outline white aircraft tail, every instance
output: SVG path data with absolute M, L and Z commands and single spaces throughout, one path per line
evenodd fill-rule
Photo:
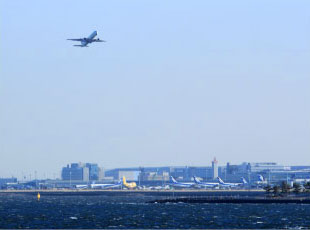
M 173 183 L 178 183 L 171 175 L 170 177 Z
M 224 181 L 219 177 L 217 177 L 218 180 L 220 184 L 224 184 Z
M 244 177 L 241 177 L 242 182 L 243 184 L 247 184 L 248 183 Z
M 194 178 L 194 182 L 197 184 L 201 184 L 201 182 L 196 176 L 192 177 Z

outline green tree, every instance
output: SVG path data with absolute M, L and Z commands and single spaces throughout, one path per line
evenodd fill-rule
M 282 181 L 281 185 L 281 189 L 282 193 L 285 193 L 286 194 L 290 192 L 291 188 L 291 187 L 286 181 Z
M 304 187 L 305 187 L 306 192 L 310 192 L 310 181 L 306 182 L 308 183 L 305 183 Z
M 269 193 L 272 192 L 273 188 L 268 184 L 265 188 L 264 186 L 264 190 L 267 192 L 265 193 Z
M 275 196 L 279 195 L 279 194 L 281 190 L 280 186 L 276 185 L 275 186 L 274 185 L 272 189 Z
M 293 188 L 294 193 L 298 194 L 298 193 L 302 192 L 302 188 L 300 184 L 295 182 L 294 181 Z

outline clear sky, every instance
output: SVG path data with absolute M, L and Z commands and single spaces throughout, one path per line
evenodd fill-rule
M 154 0 L 129 1 L 31 0 L 0 0 L 0 176 L 19 176 L 37 171 L 39 177 L 57 175 L 62 167 L 71 162 L 95 162 L 106 168 L 140 166 L 184 165 L 209 165 L 215 155 L 221 164 L 248 162 L 274 161 L 283 164 L 310 165 L 310 1 L 290 0 L 183 1 L 179 0 L 164 1 Z M 75 43 L 65 39 L 87 37 L 94 30 L 98 30 L 98 37 L 108 42 L 92 44 L 87 48 L 72 47 Z

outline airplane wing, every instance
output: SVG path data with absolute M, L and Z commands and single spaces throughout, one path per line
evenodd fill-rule
M 105 40 L 95 39 L 93 39 L 92 42 L 107 42 Z
M 77 41 L 81 41 L 85 40 L 81 38 L 79 39 L 68 39 L 66 40 Z

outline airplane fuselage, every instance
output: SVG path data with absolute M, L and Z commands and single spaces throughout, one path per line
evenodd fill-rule
M 116 188 L 121 187 L 121 184 L 92 184 L 91 187 L 93 189 L 105 189 Z
M 85 38 L 81 41 L 81 45 L 83 46 L 87 46 L 88 44 L 93 42 L 93 40 L 97 35 L 97 31 L 94 31 L 93 33 L 86 38 Z
M 225 183 L 222 179 L 218 177 L 219 185 L 220 187 L 227 188 L 233 188 L 237 187 L 244 186 L 248 183 L 247 182 L 244 178 L 240 178 L 242 179 L 242 183 Z
M 183 183 L 176 181 L 171 175 L 171 179 L 172 183 L 170 184 L 172 187 L 179 188 L 191 188 L 195 187 L 195 184 L 193 183 Z
M 214 188 L 219 186 L 219 184 L 217 183 L 211 183 L 199 182 L 201 183 L 196 183 L 198 187 L 199 187 Z
M 172 183 L 171 186 L 177 188 L 193 188 L 194 186 L 194 184 L 180 183 Z
M 95 31 L 91 33 L 88 37 L 73 39 L 66 39 L 69 40 L 76 41 L 80 41 L 81 45 L 75 45 L 73 46 L 84 47 L 88 47 L 87 45 L 94 42 L 106 42 L 103 40 L 98 39 L 100 38 L 95 39 L 95 38 L 97 35 L 97 31 Z
M 215 188 L 215 187 L 219 186 L 219 183 L 205 182 L 201 182 L 198 178 L 194 176 L 194 180 L 195 184 L 199 187 L 211 188 Z

